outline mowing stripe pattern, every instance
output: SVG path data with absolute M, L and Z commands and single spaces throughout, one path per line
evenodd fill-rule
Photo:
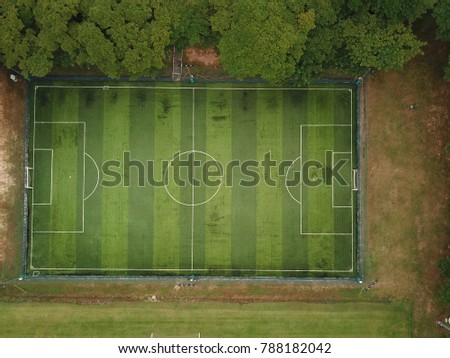
M 185 84 L 163 83 L 75 83 L 35 81 L 31 100 L 32 138 L 30 149 L 33 186 L 31 208 L 29 266 L 33 274 L 172 275 L 185 274 L 251 276 L 316 276 L 351 277 L 356 275 L 356 193 L 352 188 L 352 173 L 356 166 L 355 86 L 347 84 L 316 85 L 301 89 L 278 89 L 239 83 L 209 83 L 191 87 Z M 209 174 L 210 184 L 204 183 L 206 170 Z

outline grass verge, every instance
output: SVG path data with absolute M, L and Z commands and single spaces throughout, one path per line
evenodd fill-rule
M 0 337 L 148 337 L 153 333 L 155 337 L 195 337 L 200 332 L 202 337 L 364 337 L 408 337 L 410 333 L 408 323 L 409 305 L 402 303 L 387 304 L 377 303 L 338 303 L 330 304 L 296 303 L 261 303 L 245 304 L 209 302 L 207 303 L 141 303 L 132 305 L 114 304 L 103 306 L 85 306 L 56 303 L 0 303 L 0 315 L 2 319 L 0 330 Z

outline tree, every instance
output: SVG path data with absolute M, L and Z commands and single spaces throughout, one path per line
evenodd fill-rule
M 315 17 L 314 11 L 291 11 L 297 9 L 288 6 L 291 2 L 287 2 L 275 0 L 240 0 L 232 3 L 216 1 L 215 13 L 211 17 L 212 29 L 220 33 L 221 37 L 218 46 L 221 56 L 221 60 L 224 67 L 229 73 L 238 78 L 253 77 L 260 76 L 272 82 L 280 82 L 294 74 L 296 64 L 303 54 L 308 32 L 315 27 L 314 21 Z
M 388 20 L 385 14 L 380 15 L 380 10 L 375 11 L 376 1 L 366 2 L 348 0 L 339 2 L 328 0 L 321 1 L 313 0 L 308 2 L 308 6 L 314 9 L 316 16 L 316 26 L 308 35 L 305 53 L 298 62 L 295 77 L 299 84 L 307 84 L 312 78 L 321 76 L 325 70 L 342 71 L 356 74 L 368 67 L 382 70 L 401 69 L 407 61 L 421 52 L 420 48 L 423 44 L 414 35 L 410 26 L 399 20 Z
M 422 15 L 426 13 L 426 11 L 432 9 L 437 0 L 413 0 L 415 1 L 407 0 L 371 0 L 371 7 L 374 11 L 378 13 L 378 17 L 381 18 L 393 20 L 397 22 L 402 22 L 406 20 L 407 22 L 411 23 Z
M 444 71 L 444 79 L 447 79 L 445 80 L 450 81 L 450 55 L 448 59 L 448 64 Z
M 210 8 L 208 0 L 187 0 L 185 1 L 175 2 L 173 11 L 179 13 L 180 21 L 174 26 L 171 43 L 181 48 L 182 48 L 192 45 L 206 45 L 218 39 L 212 32 L 212 31 L 209 19 L 209 12 Z
M 294 76 L 298 84 L 305 85 L 313 78 L 320 77 L 326 68 L 335 66 L 335 61 L 338 57 L 338 50 L 342 45 L 342 39 L 340 35 L 335 29 L 339 21 L 339 15 L 342 11 L 342 4 L 334 0 L 309 0 L 306 8 L 313 9 L 315 14 L 315 27 L 308 33 L 304 53 L 297 63 L 295 75 Z
M 433 11 L 433 16 L 436 22 L 436 37 L 441 40 L 446 41 L 450 41 L 450 2 L 447 0 L 440 0 L 436 5 Z
M 39 47 L 51 53 L 52 53 L 60 49 L 69 52 L 73 51 L 76 46 L 76 41 L 69 35 L 69 28 L 70 24 L 75 18 L 79 12 L 79 8 L 80 0 L 67 0 L 63 1 L 43 0 L 38 0 L 33 8 L 34 20 L 35 25 L 38 27 L 39 31 L 37 35 L 37 40 Z
M 2 35 L 0 37 L 0 53 L 2 62 L 8 67 L 13 67 L 17 65 L 20 60 L 27 57 L 29 50 L 27 43 L 22 40 L 22 35 L 25 30 L 25 26 L 20 18 L 18 8 L 13 3 L 3 2 L 0 6 L 0 31 Z
M 170 44 L 171 28 L 178 20 L 178 14 L 170 12 L 170 6 L 165 6 L 162 0 L 153 0 L 149 2 L 137 2 L 133 0 L 126 0 L 119 2 L 104 0 L 95 0 L 92 4 L 86 8 L 85 20 L 80 24 L 76 32 L 76 36 L 79 43 L 77 61 L 81 65 L 87 64 L 97 66 L 106 74 L 111 77 L 116 77 L 126 72 L 134 76 L 141 75 L 148 75 L 164 66 L 165 48 Z
M 238 78 L 262 77 L 276 84 L 294 76 L 298 83 L 304 84 L 323 73 L 324 69 L 357 72 L 365 66 L 383 70 L 399 69 L 411 58 L 420 53 L 421 43 L 412 32 L 410 23 L 433 5 L 436 0 L 399 1 L 381 0 L 212 0 L 63 0 L 3 0 L 0 4 L 0 62 L 9 67 L 17 67 L 25 73 L 40 76 L 46 75 L 55 64 L 67 67 L 77 64 L 81 66 L 97 66 L 109 77 L 151 75 L 165 65 L 167 47 L 174 45 L 181 47 L 198 44 L 217 44 L 223 65 L 230 74 Z M 449 39 L 449 0 L 440 0 L 434 10 L 438 36 L 445 41 Z M 450 68 L 445 74 L 450 79 Z
M 120 67 L 117 61 L 113 43 L 105 36 L 101 29 L 91 22 L 84 22 L 77 27 L 76 34 L 77 39 L 83 46 L 79 48 L 79 52 L 77 56 L 77 62 L 81 65 L 95 65 L 106 74 L 111 77 L 118 77 L 120 74 Z
M 446 41 L 450 41 L 450 2 L 447 0 L 440 0 L 436 5 L 433 11 L 433 15 L 435 19 L 436 23 L 436 37 L 441 40 Z M 444 78 L 450 82 L 450 54 L 448 60 L 448 65 L 445 70 Z
M 114 78 L 125 73 L 133 75 L 143 75 L 164 67 L 165 49 L 169 45 L 172 29 L 179 22 L 179 13 L 174 10 L 175 1 L 152 0 L 148 2 L 129 0 L 116 1 L 104 0 L 67 0 L 63 1 L 43 0 L 24 0 L 19 2 L 6 0 L 0 4 L 0 29 L 2 33 L 0 41 L 0 61 L 11 67 L 19 67 L 24 74 L 43 76 L 50 72 L 55 63 L 55 59 L 64 59 L 64 65 L 96 65 L 106 74 Z
M 52 69 L 54 62 L 54 55 L 62 46 L 68 50 L 72 50 L 75 43 L 67 33 L 69 23 L 78 11 L 79 0 L 67 0 L 63 2 L 57 2 L 49 0 L 31 0 L 19 2 L 5 1 L 1 6 L 0 28 L 3 35 L 0 41 L 0 52 L 7 67 L 18 67 L 25 75 L 32 74 L 38 76 L 44 76 Z
M 392 23 L 386 23 L 373 15 L 369 15 L 364 21 L 356 22 L 351 19 L 346 19 L 341 22 L 341 26 L 343 38 L 350 62 L 353 66 L 370 67 L 381 70 L 399 70 L 412 58 L 417 55 L 422 53 L 421 48 L 425 43 L 419 41 L 413 33 L 411 27 L 398 22 Z

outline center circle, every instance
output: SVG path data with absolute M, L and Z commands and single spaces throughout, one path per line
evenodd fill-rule
M 176 202 L 182 205 L 191 207 L 205 204 L 214 198 L 219 191 L 223 183 L 223 168 L 220 162 L 206 152 L 198 150 L 189 150 L 176 155 L 170 160 L 164 173 L 164 187 L 168 195 Z M 215 169 L 215 173 L 210 171 L 211 168 Z

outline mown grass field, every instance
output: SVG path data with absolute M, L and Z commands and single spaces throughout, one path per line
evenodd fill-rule
M 84 273 L 133 275 L 140 274 L 260 275 L 269 276 L 356 276 L 356 192 L 352 190 L 353 171 L 357 166 L 356 145 L 355 86 L 339 84 L 316 85 L 301 89 L 271 89 L 261 85 L 245 88 L 240 84 L 201 84 L 196 87 L 177 86 L 172 83 L 115 83 L 34 82 L 31 91 L 32 136 L 30 146 L 30 179 L 32 183 L 30 214 L 30 274 Z M 196 185 L 188 180 L 203 178 L 204 173 L 195 167 L 194 160 L 204 164 L 209 161 L 217 164 L 214 185 Z M 175 164 L 178 160 L 189 164 L 179 173 L 185 185 L 177 185 Z M 267 168 L 262 164 L 266 157 L 277 164 Z M 340 182 L 334 175 L 336 171 L 342 175 Z M 342 162 L 335 172 L 333 167 Z
M 260 303 L 246 304 L 205 302 L 203 303 L 165 303 L 115 304 L 100 306 L 89 306 L 55 303 L 0 303 L 0 313 L 2 320 L 0 327 L 0 337 L 147 337 L 153 333 L 155 337 L 196 337 L 200 331 L 202 337 L 358 337 L 410 337 L 410 305 L 402 303 L 333 303 L 327 304 L 305 303 Z

